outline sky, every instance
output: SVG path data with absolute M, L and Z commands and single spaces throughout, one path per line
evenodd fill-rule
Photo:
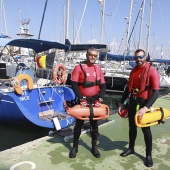
M 100 43 L 101 33 L 101 19 L 102 21 L 101 12 L 102 6 L 99 0 L 70 0 L 70 11 L 68 37 L 71 43 L 75 42 L 86 43 Z M 4 33 L 7 28 L 7 34 L 13 38 L 20 38 L 15 34 L 19 32 L 19 19 L 20 21 L 19 10 L 23 20 L 26 20 L 30 19 L 29 32 L 35 36 L 30 38 L 38 38 L 45 4 L 46 0 L 0 0 L 1 4 L 4 3 L 4 8 L 0 8 L 0 32 Z M 103 34 L 102 43 L 107 44 L 112 54 L 123 54 L 126 48 L 126 43 L 127 17 L 129 17 L 130 5 L 130 0 L 105 0 Z M 152 10 L 150 30 L 149 53 L 155 58 L 161 58 L 161 49 L 163 50 L 162 57 L 170 59 L 170 24 L 169 20 L 170 12 L 169 8 L 170 6 L 170 0 L 152 0 Z M 61 42 L 59 43 L 64 43 L 65 39 L 65 30 L 66 24 L 65 20 L 66 12 L 66 0 L 48 0 L 43 24 L 40 36 L 40 39 Z M 131 21 L 130 24 L 130 30 L 129 35 L 132 33 L 130 41 L 130 48 L 133 53 L 138 48 L 141 12 L 138 18 L 137 17 L 143 0 L 133 0 Z M 149 18 L 150 4 L 150 0 L 145 0 L 144 17 L 142 31 L 142 36 L 140 48 L 146 49 L 147 42 Z M 5 26 L 5 21 L 6 23 L 6 29 Z

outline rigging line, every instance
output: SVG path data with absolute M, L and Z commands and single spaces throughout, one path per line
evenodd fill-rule
M 126 28 L 124 32 L 124 33 L 119 46 L 118 49 L 117 54 L 117 56 L 119 52 L 121 47 L 126 34 Z
M 140 14 L 142 6 L 143 6 L 143 2 L 145 1 L 143 1 L 140 8 L 136 19 L 133 27 L 130 35 L 128 41 L 128 45 L 129 43 L 130 40 L 135 27 Z
M 76 40 L 77 40 L 80 29 L 84 15 L 86 8 L 88 0 L 86 0 L 85 6 L 83 12 L 80 23 L 76 37 L 74 42 L 76 42 Z
M 53 86 L 51 86 L 51 87 L 56 94 L 64 101 L 66 100 L 59 94 L 59 91 L 58 93 L 56 88 L 55 90 Z
M 40 99 L 41 100 L 41 96 L 43 100 L 48 109 L 50 110 L 50 108 L 48 104 L 47 103 L 47 102 L 44 97 L 40 90 L 40 88 L 38 88 L 39 93 L 40 97 L 39 95 Z M 42 101 L 40 101 L 40 102 L 41 102 Z
M 138 0 L 136 0 L 136 1 L 132 10 L 131 17 L 133 15 L 133 11 L 134 11 L 137 4 Z
M 48 0 L 46 0 L 44 8 L 43 15 L 40 28 L 39 33 L 38 39 L 40 39 L 41 31 L 44 19 L 46 9 Z
M 118 48 L 117 54 L 117 56 L 119 52 L 121 47 L 126 34 L 126 28 L 125 31 L 121 40 L 120 44 Z M 132 10 L 131 17 L 133 14 L 134 9 L 135 11 L 135 7 L 138 1 L 139 0 L 136 0 L 136 1 Z
M 109 27 L 111 31 L 111 25 L 113 22 L 113 20 L 117 11 L 120 1 L 121 0 L 119 0 L 116 6 L 116 8 L 112 17 L 112 19 L 110 23 L 110 26 Z M 110 32 L 110 31 L 109 30 L 109 32 Z

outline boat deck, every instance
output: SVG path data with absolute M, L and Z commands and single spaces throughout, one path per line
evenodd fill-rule
M 127 119 L 120 118 L 118 114 L 112 114 L 109 118 L 109 122 L 100 126 L 99 131 L 100 133 L 98 146 L 101 154 L 101 158 L 96 158 L 92 155 L 90 151 L 91 147 L 91 140 L 90 135 L 88 132 L 81 135 L 79 145 L 79 150 L 75 159 L 71 159 L 68 157 L 69 151 L 72 146 L 73 140 L 71 139 L 67 142 L 63 142 L 63 137 L 59 137 L 59 136 L 55 134 L 52 136 L 47 136 L 7 150 L 0 152 L 0 170 L 30 170 L 31 168 L 37 170 L 48 170 L 46 169 L 54 170 L 58 169 L 69 170 L 80 170 L 78 169 L 87 170 L 99 170 L 103 169 L 108 170 L 143 170 L 147 169 L 164 170 L 170 170 L 170 135 L 169 131 L 170 123 L 170 119 L 166 119 L 165 124 L 161 124 L 156 126 L 151 126 L 152 133 L 153 137 L 153 156 L 154 166 L 150 168 L 145 167 L 144 163 L 145 157 L 145 146 L 142 132 L 140 128 L 138 128 L 138 134 L 135 147 L 135 154 L 124 158 L 118 155 L 128 147 L 128 123 Z M 169 104 L 170 98 L 170 94 L 156 100 L 155 106 L 163 107 L 170 110 L 170 106 Z

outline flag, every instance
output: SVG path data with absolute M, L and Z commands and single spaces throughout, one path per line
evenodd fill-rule
M 55 52 L 51 52 L 53 53 L 50 53 L 46 55 L 40 56 L 36 58 L 36 61 L 39 68 L 45 68 L 52 69 L 53 67 L 55 55 Z

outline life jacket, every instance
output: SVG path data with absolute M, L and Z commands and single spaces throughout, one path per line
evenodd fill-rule
M 95 72 L 96 76 L 96 80 L 94 81 L 91 80 L 91 76 L 87 76 L 93 73 L 90 73 L 88 68 L 87 64 L 80 64 L 80 67 L 84 75 L 84 82 L 80 82 L 77 84 L 82 85 L 85 87 L 91 87 L 97 85 L 99 85 L 101 82 L 101 69 L 99 65 L 95 64 L 94 65 Z
M 151 65 L 151 64 L 146 62 L 146 63 L 141 72 L 140 83 L 139 93 L 141 93 L 145 91 L 145 90 L 149 90 L 150 88 L 150 86 L 148 84 L 148 75 Z M 135 66 L 132 70 L 130 74 L 130 76 L 128 84 L 128 90 L 131 94 L 133 90 L 133 81 L 134 73 L 137 71 L 138 67 L 139 66 Z

